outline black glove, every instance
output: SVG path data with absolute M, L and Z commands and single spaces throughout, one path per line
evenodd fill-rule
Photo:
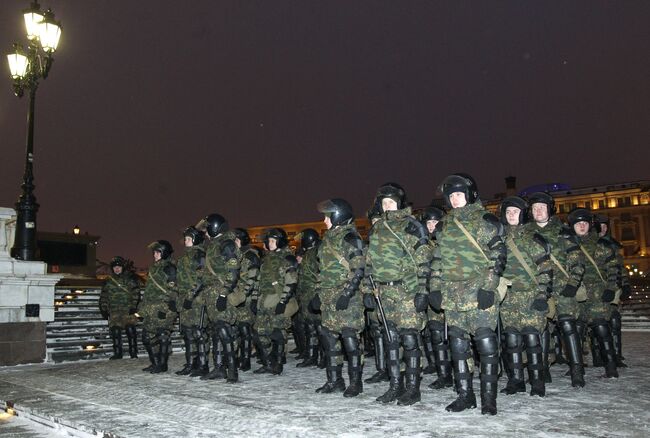
M 250 308 L 251 312 L 255 315 L 257 315 L 258 310 L 257 305 L 257 300 L 252 300 L 250 304 Z
M 130 308 L 129 311 L 129 315 L 135 315 L 133 314 L 137 313 L 137 309 L 135 308 Z
M 428 294 L 422 293 L 416 293 L 415 297 L 414 298 L 414 305 L 417 312 L 424 312 L 427 310 L 428 306 Z
M 615 292 L 614 291 L 610 289 L 607 289 L 603 291 L 601 298 L 603 302 L 608 303 L 614 300 L 615 296 Z
M 171 300 L 167 302 L 169 310 L 173 312 L 177 312 L 178 311 L 177 309 L 176 302 L 175 300 Z
M 166 313 L 161 311 L 158 311 L 157 316 L 158 318 L 162 320 L 166 319 Z
M 281 301 L 276 305 L 275 311 L 275 315 L 280 315 L 284 313 L 286 309 L 286 303 L 285 303 Z
M 547 312 L 549 308 L 547 300 L 547 298 L 542 296 L 537 296 L 533 301 L 531 305 L 531 309 L 536 311 L 543 312 Z
M 567 284 L 561 292 L 560 294 L 565 297 L 570 297 L 568 298 L 575 297 L 576 293 L 578 289 L 579 288 L 570 284 Z
M 493 306 L 495 301 L 495 293 L 490 290 L 479 289 L 477 293 L 478 309 L 485 310 Z
M 321 301 L 319 295 L 317 294 L 310 300 L 309 305 L 309 310 L 313 313 L 317 313 L 321 308 Z
M 219 295 L 216 301 L 216 306 L 217 310 L 222 311 L 226 310 L 227 304 L 227 296 L 223 295 Z
M 109 312 L 106 310 L 100 310 L 101 315 L 103 319 L 108 320 L 109 318 Z
M 442 294 L 440 290 L 434 290 L 429 293 L 428 297 L 429 305 L 430 305 L 432 309 L 439 311 L 441 309 L 442 299 Z
M 349 305 L 350 299 L 349 297 L 345 295 L 341 295 L 338 299 L 335 305 L 335 309 L 338 310 L 345 310 L 347 309 Z
M 376 302 L 373 294 L 371 293 L 367 293 L 363 294 L 363 301 L 364 307 L 370 310 L 374 310 L 376 307 Z
M 189 310 L 191 309 L 193 304 L 192 300 L 186 299 L 183 302 L 183 308 L 187 310 Z

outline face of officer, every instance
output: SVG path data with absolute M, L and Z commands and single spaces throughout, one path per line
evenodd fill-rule
M 383 198 L 382 201 L 382 208 L 384 212 L 390 211 L 394 211 L 398 210 L 398 205 L 396 201 L 390 198 Z
M 277 248 L 277 242 L 276 238 L 270 237 L 268 240 L 268 250 L 271 251 L 271 252 L 276 250 Z
M 435 229 L 437 224 L 440 221 L 432 219 L 426 222 L 426 226 L 429 233 L 433 233 Z
M 120 275 L 123 271 L 123 267 L 118 265 L 114 266 L 113 266 L 112 270 L 115 275 Z
M 153 252 L 153 258 L 156 262 L 162 259 L 162 253 L 160 251 L 156 250 L 155 250 Z
M 326 226 L 326 227 L 328 230 L 331 229 L 332 225 L 331 218 L 329 216 L 325 216 L 323 221 Z
M 601 223 L 600 226 L 600 230 L 599 237 L 602 237 L 606 235 L 608 231 L 608 225 L 605 223 Z
M 505 212 L 506 218 L 507 223 L 512 226 L 519 225 L 519 218 L 521 211 L 521 209 L 513 206 L 508 206 L 510 207 L 507 207 Z
M 449 197 L 450 205 L 451 203 L 452 208 L 461 208 L 467 205 L 466 195 L 462 192 L 453 192 Z
M 185 247 L 192 247 L 193 245 L 193 240 L 191 236 L 185 236 L 184 239 L 184 243 Z
M 544 203 L 533 203 L 531 209 L 532 215 L 535 222 L 541 225 L 547 223 L 549 219 L 548 210 L 548 206 Z
M 580 221 L 573 225 L 573 227 L 575 232 L 577 236 L 582 237 L 588 234 L 590 225 L 589 222 L 585 221 Z

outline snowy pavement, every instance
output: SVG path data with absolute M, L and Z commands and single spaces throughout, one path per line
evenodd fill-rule
M 547 397 L 541 398 L 522 393 L 512 396 L 498 395 L 498 416 L 492 417 L 480 415 L 480 408 L 457 414 L 446 413 L 444 407 L 455 398 L 452 390 L 433 391 L 426 387 L 435 377 L 426 375 L 422 385 L 422 402 L 410 407 L 379 404 L 374 399 L 385 391 L 386 384 L 365 385 L 363 395 L 348 400 L 340 394 L 317 394 L 313 391 L 324 382 L 324 370 L 295 368 L 296 360 L 289 358 L 283 376 L 254 375 L 250 372 L 240 373 L 240 382 L 234 385 L 221 381 L 202 381 L 173 374 L 153 375 L 139 371 L 148 360 L 90 361 L 53 365 L 47 364 L 0 368 L 0 402 L 13 401 L 20 417 L 12 419 L 0 418 L 0 435 L 4 438 L 50 436 L 164 437 L 216 437 L 220 436 L 273 437 L 314 436 L 360 437 L 391 436 L 426 437 L 468 436 L 483 437 L 649 437 L 650 430 L 650 335 L 643 332 L 624 332 L 624 351 L 630 368 L 620 370 L 620 379 L 605 379 L 603 369 L 590 367 L 586 370 L 587 387 L 580 389 L 571 388 L 569 377 L 564 377 L 567 366 L 552 366 L 553 383 L 547 386 Z M 44 433 L 41 424 L 30 429 L 28 419 L 51 424 L 56 428 Z M 173 371 L 181 367 L 184 357 L 176 352 L 170 360 Z M 374 371 L 374 363 L 369 359 L 366 377 Z M 505 386 L 505 377 L 498 384 Z

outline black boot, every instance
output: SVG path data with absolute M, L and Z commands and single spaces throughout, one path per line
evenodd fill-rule
M 590 330 L 590 341 L 591 345 L 590 345 L 592 357 L 592 363 L 594 367 L 602 367 L 606 364 L 604 364 L 599 343 L 599 339 L 593 329 Z
M 475 341 L 477 350 L 480 356 L 480 367 L 481 371 L 480 375 L 481 389 L 481 414 L 497 415 L 497 406 L 496 402 L 497 394 L 498 368 L 498 343 L 496 334 L 490 328 L 481 327 L 476 332 Z
M 156 361 L 155 356 L 147 330 L 143 328 L 142 333 L 142 342 L 148 355 L 150 361 L 150 365 L 141 370 L 145 372 L 149 372 L 155 367 Z
M 586 322 L 580 319 L 576 319 L 576 329 L 579 336 L 581 348 L 582 348 L 581 352 L 582 356 L 589 353 L 586 349 L 587 337 L 586 339 L 587 330 L 587 326 Z M 585 362 L 583 356 L 583 368 L 587 368 L 587 363 Z
M 543 377 L 545 383 L 552 383 L 552 379 L 550 371 L 549 355 L 550 351 L 550 346 L 551 334 L 549 330 L 545 329 L 540 335 L 540 339 L 542 351 Z
M 326 393 L 343 392 L 346 388 L 345 383 L 342 377 L 342 365 L 338 363 L 340 358 L 343 354 L 340 347 L 338 335 L 321 326 L 320 335 L 321 345 L 325 351 L 326 369 L 326 374 L 327 380 L 325 384 L 316 390 L 317 393 Z
M 539 331 L 531 327 L 525 327 L 523 331 L 524 333 L 524 340 L 526 348 L 528 374 L 531 387 L 530 395 L 532 396 L 536 395 L 541 397 L 545 397 L 545 381 L 543 376 L 544 368 L 540 335 Z
M 570 367 L 570 374 L 573 387 L 585 387 L 584 374 L 584 370 L 582 352 L 582 347 L 579 334 L 577 330 L 575 319 L 568 315 L 559 315 L 558 320 L 563 334 L 564 342 Z
M 129 353 L 130 358 L 134 358 L 134 359 L 138 358 L 137 351 L 138 353 L 137 340 L 137 330 L 135 326 L 130 325 L 125 328 L 125 332 L 127 336 L 128 347 Z
M 435 321 L 429 322 L 429 324 L 433 347 L 437 378 L 434 382 L 429 385 L 429 388 L 436 390 L 451 387 L 453 387 L 452 364 L 450 354 L 449 343 L 444 340 L 444 323 Z
M 108 359 L 110 360 L 123 359 L 122 337 L 121 328 L 119 327 L 110 327 L 110 333 L 112 341 L 113 355 Z
M 522 334 L 515 328 L 508 327 L 505 332 L 506 350 L 506 357 L 509 369 L 507 386 L 499 392 L 510 395 L 520 392 L 526 392 L 523 369 L 524 368 L 523 359 L 523 353 L 524 347 Z
M 359 341 L 358 341 L 355 330 L 348 330 L 344 329 L 342 332 L 342 345 L 347 354 L 348 362 L 349 385 L 344 392 L 344 397 L 353 397 L 357 396 L 363 392 L 362 370 L 361 359 L 361 352 L 359 348 Z
M 227 375 L 224 367 L 223 360 L 223 346 L 219 339 L 218 329 L 213 329 L 211 334 L 212 346 L 213 366 L 213 370 L 206 374 L 200 377 L 201 380 L 208 380 L 225 379 Z
M 420 384 L 421 380 L 421 374 L 422 370 L 420 362 L 421 357 L 419 333 L 415 330 L 407 330 L 402 336 L 402 343 L 404 351 L 405 371 L 405 392 L 398 398 L 397 405 L 411 405 L 421 400 Z
M 166 331 L 162 331 L 158 333 L 159 344 L 158 357 L 156 366 L 151 371 L 152 374 L 162 373 L 168 371 L 168 360 L 171 350 L 171 338 L 170 334 Z
M 223 346 L 224 346 L 224 354 L 226 373 L 226 381 L 229 383 L 236 383 L 238 380 L 238 370 L 235 351 L 233 328 L 229 325 L 220 327 L 219 332 L 219 336 Z
M 273 344 L 271 359 L 271 370 L 272 374 L 277 375 L 282 374 L 283 370 L 283 366 L 286 362 L 286 354 L 285 350 L 287 341 L 284 336 L 284 333 L 278 329 L 274 329 L 271 335 L 272 346 Z
M 568 363 L 563 354 L 562 341 L 561 331 L 559 325 L 560 324 L 556 324 L 552 333 L 553 338 L 554 342 L 554 351 L 555 359 L 553 364 L 564 364 Z
M 388 341 L 388 336 L 385 335 L 386 348 L 387 354 L 387 368 L 389 376 L 389 389 L 382 395 L 375 400 L 385 403 L 391 403 L 398 399 L 404 392 L 404 377 L 401 372 L 400 367 L 400 359 L 399 355 L 400 349 L 400 340 L 398 332 L 394 327 L 390 327 L 391 341 Z
M 311 322 L 307 321 L 305 329 L 307 340 L 306 348 L 307 354 L 302 362 L 298 363 L 295 367 L 301 368 L 314 366 L 318 365 L 319 346 L 317 333 L 315 324 Z
M 594 332 L 598 342 L 602 356 L 602 360 L 606 373 L 606 377 L 611 378 L 618 378 L 619 376 L 617 369 L 615 356 L 616 354 L 614 347 L 609 324 L 605 319 L 598 319 L 593 322 L 592 331 Z
M 473 375 L 469 368 L 467 360 L 471 358 L 472 354 L 470 341 L 465 339 L 466 333 L 459 329 L 453 330 L 453 326 L 449 331 L 451 353 L 454 370 L 454 378 L 456 390 L 458 395 L 456 400 L 447 406 L 446 410 L 450 412 L 460 412 L 472 408 L 476 408 L 477 405 L 472 383 Z
M 390 381 L 386 367 L 385 341 L 383 335 L 383 334 L 378 325 L 373 325 L 372 329 L 373 329 L 372 333 L 375 346 L 375 360 L 376 372 L 370 377 L 364 380 L 365 383 L 373 384 L 385 381 Z
M 252 339 L 252 330 L 250 324 L 246 323 L 240 323 L 239 327 L 240 337 L 240 356 L 239 367 L 241 371 L 249 371 L 251 368 L 251 361 Z
M 190 374 L 192 376 L 204 376 L 209 373 L 208 352 L 206 334 L 205 330 L 195 325 L 192 330 L 193 341 L 196 347 L 196 363 Z
M 611 316 L 611 320 L 610 320 L 613 342 L 614 347 L 616 352 L 615 358 L 617 367 L 624 368 L 628 366 L 622 361 L 625 359 L 622 353 L 622 324 L 620 312 L 617 310 L 613 310 Z
M 432 374 L 436 371 L 434 347 L 433 348 L 432 336 L 428 324 L 423 331 L 422 337 L 424 354 L 427 360 L 427 366 L 422 369 L 422 374 Z
M 296 313 L 292 318 L 292 331 L 296 347 L 288 353 L 291 354 L 299 354 L 298 358 L 304 358 L 300 356 L 306 352 L 305 344 L 306 346 L 305 337 L 304 322 L 300 313 Z
M 184 367 L 180 370 L 175 372 L 176 375 L 189 375 L 193 368 L 193 360 L 194 358 L 192 352 L 192 331 L 191 327 L 183 327 L 182 329 L 183 339 L 185 351 L 185 363 Z

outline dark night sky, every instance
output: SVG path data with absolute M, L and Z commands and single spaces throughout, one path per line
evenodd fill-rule
M 504 189 L 503 177 L 516 174 L 519 188 L 543 182 L 566 182 L 573 187 L 650 178 L 650 1 L 531 2 L 347 1 L 48 1 L 40 4 L 52 8 L 63 24 L 63 37 L 49 78 L 39 88 L 36 105 L 35 172 L 41 231 L 65 231 L 77 223 L 85 231 L 102 236 L 98 255 L 103 261 L 118 253 L 135 259 L 138 265 L 149 264 L 148 242 L 163 238 L 172 241 L 180 253 L 179 231 L 211 212 L 220 212 L 236 227 L 320 219 L 314 204 L 328 197 L 345 197 L 361 215 L 369 205 L 377 185 L 387 181 L 399 181 L 417 206 L 429 203 L 444 175 L 461 170 L 475 176 L 485 199 Z M 23 166 L 27 99 L 15 99 L 3 54 L 0 85 L 0 206 L 12 206 L 17 199 Z M 7 53 L 13 41 L 25 41 L 21 12 L 29 1 L 2 0 L 0 11 L 0 40 Z

